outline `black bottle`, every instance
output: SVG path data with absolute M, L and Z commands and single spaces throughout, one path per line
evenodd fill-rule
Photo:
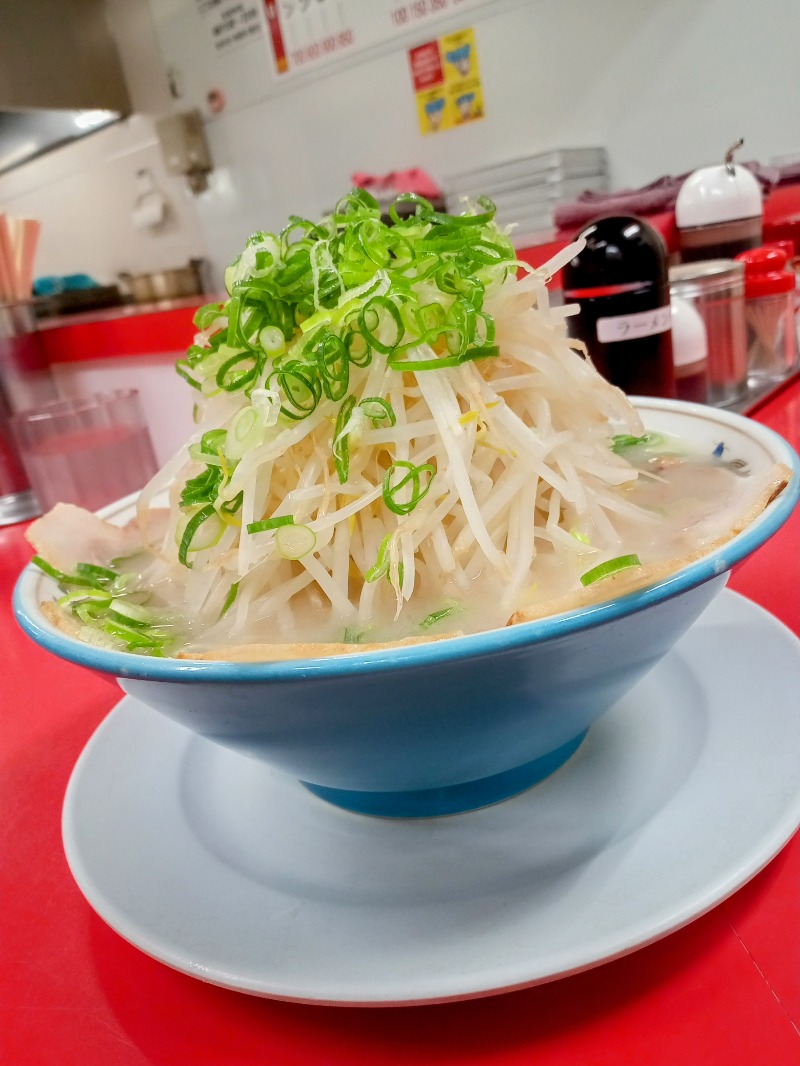
M 596 220 L 583 228 L 577 236 L 586 239 L 586 246 L 563 270 L 564 300 L 580 304 L 580 314 L 567 319 L 570 335 L 583 341 L 595 366 L 604 377 L 630 395 L 671 397 L 675 395 L 672 356 L 669 283 L 665 244 L 657 231 L 636 216 L 611 216 Z

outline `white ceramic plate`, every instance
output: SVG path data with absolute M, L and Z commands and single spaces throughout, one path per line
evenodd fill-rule
M 90 904 L 121 935 L 153 957 L 200 979 L 258 995 L 321 1003 L 398 1004 L 469 998 L 554 979 L 618 957 L 681 927 L 731 894 L 776 855 L 800 822 L 800 641 L 762 609 L 726 590 L 666 659 L 591 730 L 579 752 L 552 777 L 522 796 L 474 813 L 424 821 L 387 821 L 354 815 L 330 806 L 266 766 L 215 746 L 126 697 L 97 730 L 75 768 L 66 796 L 63 829 L 69 867 Z

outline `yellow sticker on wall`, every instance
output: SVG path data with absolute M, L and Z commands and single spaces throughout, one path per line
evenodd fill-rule
M 446 35 L 409 50 L 409 59 L 416 98 L 420 130 L 424 135 L 455 127 L 482 118 L 485 113 L 475 43 L 474 30 L 470 28 Z

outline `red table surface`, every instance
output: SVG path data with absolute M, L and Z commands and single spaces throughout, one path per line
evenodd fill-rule
M 15 625 L 9 604 L 13 583 L 29 555 L 20 526 L 0 530 L 0 645 L 3 649 L 0 730 L 0 1062 L 5 1066 L 140 1066 L 145 1063 L 184 1066 L 402 1066 L 416 1064 L 635 1066 L 796 1066 L 800 1061 L 800 834 L 748 885 L 708 914 L 657 943 L 602 967 L 545 986 L 464 1003 L 408 1008 L 371 1009 L 304 1006 L 259 999 L 217 988 L 170 970 L 129 945 L 95 916 L 71 879 L 59 839 L 61 802 L 70 771 L 91 733 L 121 696 L 115 683 L 55 659 L 31 643 Z M 800 508 L 781 532 L 733 575 L 730 586 L 760 603 L 800 635 Z M 754 416 L 800 446 L 800 382 L 796 381 L 758 409 Z

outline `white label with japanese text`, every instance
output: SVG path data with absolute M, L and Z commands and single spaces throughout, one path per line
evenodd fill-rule
M 669 305 L 655 309 L 626 315 L 602 317 L 598 319 L 596 325 L 597 339 L 602 343 L 610 343 L 641 338 L 665 332 L 671 328 L 671 309 Z
M 259 0 L 201 0 L 195 0 L 196 10 L 206 23 L 215 51 L 223 52 L 262 35 L 264 31 L 263 18 Z

